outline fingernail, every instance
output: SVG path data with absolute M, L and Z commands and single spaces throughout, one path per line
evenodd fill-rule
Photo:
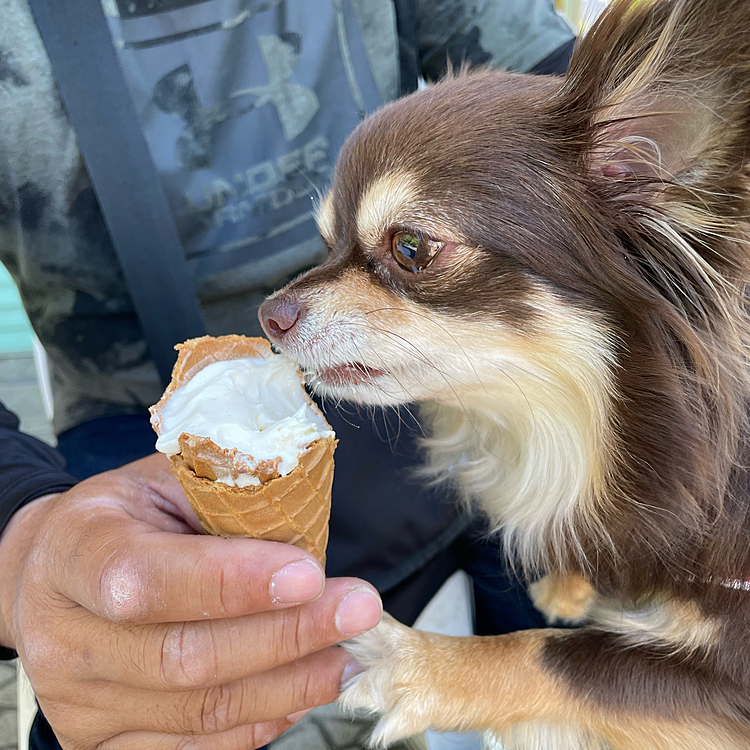
M 272 601 L 277 604 L 294 604 L 314 600 L 322 593 L 325 583 L 325 578 L 320 566 L 309 560 L 302 560 L 286 565 L 274 573 L 271 579 L 269 590 Z
M 369 589 L 357 589 L 346 595 L 339 604 L 335 616 L 335 623 L 338 630 L 344 635 L 350 637 L 368 630 L 377 625 L 382 616 L 382 604 L 379 598 Z
M 346 666 L 341 677 L 341 689 L 343 690 L 353 678 L 362 673 L 364 670 L 363 666 L 357 661 L 353 659 Z
M 313 709 L 309 708 L 291 714 L 287 716 L 287 720 L 293 724 L 297 722 L 306 715 Z

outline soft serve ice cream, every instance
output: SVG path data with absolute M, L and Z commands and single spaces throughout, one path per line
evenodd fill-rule
M 215 338 L 207 336 L 178 345 L 179 354 L 170 383 L 160 401 L 151 408 L 151 422 L 158 436 L 156 448 L 169 456 L 171 467 L 204 528 L 211 533 L 226 536 L 246 536 L 296 544 L 325 561 L 336 436 L 318 408 L 306 393 L 300 370 L 292 360 L 273 353 L 268 340 L 231 335 Z
M 333 435 L 323 416 L 300 388 L 299 370 L 294 362 L 281 355 L 271 355 L 267 357 L 213 362 L 205 367 L 174 393 L 161 411 L 161 432 L 155 447 L 170 456 L 181 453 L 179 438 L 183 433 L 210 440 L 221 449 L 244 454 L 246 471 L 237 472 L 235 477 L 226 465 L 216 465 L 216 480 L 231 485 L 245 486 L 260 483 L 262 474 L 272 467 L 279 476 L 287 476 L 298 464 L 300 455 L 315 441 Z

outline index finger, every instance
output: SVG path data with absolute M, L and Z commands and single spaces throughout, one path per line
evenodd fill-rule
M 382 611 L 377 592 L 363 581 L 355 579 L 328 579 L 324 594 L 317 600 L 303 605 L 241 617 L 193 622 L 158 623 L 141 626 L 112 626 L 99 620 L 85 625 L 85 619 L 77 620 L 80 629 L 86 628 L 90 645 L 84 658 L 80 648 L 74 647 L 66 658 L 74 668 L 85 661 L 88 679 L 125 684 L 140 689 L 174 692 L 220 686 L 294 662 L 334 644 L 353 637 L 376 624 Z
M 291 545 L 242 538 L 226 539 L 211 536 L 178 534 L 159 531 L 120 512 L 107 509 L 87 524 L 86 530 L 61 568 L 51 572 L 53 586 L 59 593 L 100 616 L 116 622 L 148 623 L 186 621 L 240 616 L 313 600 L 320 596 L 326 582 L 320 562 L 307 552 Z

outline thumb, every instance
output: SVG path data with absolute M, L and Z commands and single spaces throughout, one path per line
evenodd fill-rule
M 107 619 L 124 622 L 169 622 L 231 617 L 275 609 L 281 604 L 293 604 L 316 599 L 323 591 L 325 580 L 323 569 L 312 555 L 291 545 L 247 539 L 226 539 L 210 536 L 171 533 L 158 530 L 117 509 L 106 508 L 82 527 L 69 522 L 65 528 L 81 530 L 63 534 L 60 544 L 68 547 L 54 556 L 65 562 L 61 569 L 52 569 L 53 586 L 60 594 Z
M 129 482 L 135 490 L 132 496 L 133 501 L 127 509 L 134 517 L 152 524 L 163 530 L 176 531 L 191 531 L 199 533 L 205 533 L 204 529 L 179 483 L 172 472 L 170 459 L 166 455 L 157 452 L 151 455 L 125 465 L 117 470 L 98 476 L 106 477 L 117 476 L 117 481 Z M 164 513 L 187 524 L 188 528 L 174 528 L 172 524 L 164 524 Z

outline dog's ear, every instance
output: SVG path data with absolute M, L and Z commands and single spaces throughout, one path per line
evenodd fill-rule
M 570 141 L 582 145 L 580 156 L 589 172 L 615 182 L 613 194 L 638 192 L 658 200 L 666 198 L 662 188 L 672 186 L 697 191 L 720 188 L 721 193 L 734 193 L 750 151 L 750 3 L 745 0 L 617 0 L 578 46 L 558 100 L 558 115 Z
M 680 498 L 681 508 L 690 507 L 690 496 L 710 503 L 722 496 L 746 414 L 748 318 L 744 294 L 750 270 L 747 242 L 750 188 L 750 0 L 616 0 L 578 45 L 565 81 L 549 102 L 547 127 L 562 166 L 555 176 L 564 204 L 584 241 L 576 250 L 593 284 L 614 299 L 618 317 L 652 359 L 636 378 L 653 379 L 646 389 L 638 385 L 628 399 L 633 403 L 658 403 L 658 421 L 640 430 L 634 444 L 649 446 L 646 457 L 662 449 L 653 439 L 663 424 L 679 425 L 680 458 L 672 464 L 679 469 L 664 484 L 666 493 Z M 641 363 L 629 359 L 627 380 Z
M 603 228 L 618 240 L 610 246 L 617 248 L 605 265 L 599 255 L 586 263 L 598 283 L 617 295 L 633 316 L 645 310 L 676 331 L 675 352 L 687 351 L 694 371 L 710 368 L 716 351 L 695 342 L 692 325 L 709 330 L 744 331 L 747 325 L 742 292 L 750 271 L 747 237 L 750 208 L 750 0 L 616 0 L 578 45 L 567 78 L 550 102 L 548 127 L 566 167 L 580 175 L 581 207 L 571 207 L 571 213 L 582 217 L 583 227 Z M 731 345 L 740 352 L 739 338 Z

